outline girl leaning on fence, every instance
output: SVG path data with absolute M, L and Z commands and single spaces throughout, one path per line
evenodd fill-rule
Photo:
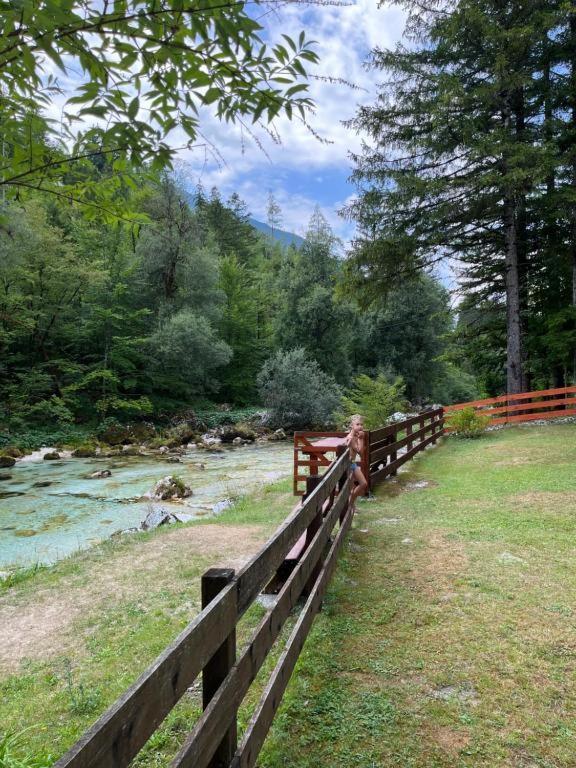
M 346 443 L 350 452 L 352 477 L 356 484 L 351 493 L 350 500 L 350 504 L 354 513 L 356 512 L 356 499 L 367 491 L 367 482 L 361 469 L 360 461 L 363 454 L 364 446 L 364 429 L 362 416 L 357 414 L 351 417 L 350 424 L 350 430 L 346 438 Z

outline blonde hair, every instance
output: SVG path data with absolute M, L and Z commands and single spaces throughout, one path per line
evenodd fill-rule
M 355 414 L 350 417 L 350 425 L 351 427 L 354 422 L 362 422 L 362 424 L 364 420 L 361 414 Z

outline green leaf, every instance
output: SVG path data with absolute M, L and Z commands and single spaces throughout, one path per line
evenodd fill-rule
M 135 97 L 130 103 L 128 107 L 128 116 L 131 120 L 135 118 L 139 111 L 139 98 Z

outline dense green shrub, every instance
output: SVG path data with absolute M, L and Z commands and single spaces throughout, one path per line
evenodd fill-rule
M 452 434 L 458 437 L 471 438 L 476 438 L 482 435 L 491 421 L 490 416 L 477 412 L 471 405 L 448 415 L 447 420 L 447 427 L 452 430 Z
M 401 376 L 391 380 L 382 372 L 374 379 L 364 374 L 357 376 L 354 380 L 354 386 L 342 397 L 339 410 L 335 418 L 340 425 L 347 426 L 351 415 L 360 414 L 364 420 L 364 424 L 367 429 L 375 429 L 385 424 L 390 416 L 395 412 L 405 410 L 407 404 L 404 394 L 405 385 Z
M 259 374 L 257 380 L 260 396 L 265 406 L 270 411 L 270 425 L 274 427 L 283 427 L 293 429 L 325 426 L 333 421 L 333 414 L 339 403 L 341 391 L 333 378 L 322 371 L 317 362 L 309 359 L 303 349 L 299 348 L 286 352 L 280 351 L 266 362 Z
M 35 428 L 25 427 L 0 433 L 0 452 L 4 446 L 16 446 L 24 452 L 36 450 L 44 446 L 74 446 L 86 443 L 91 431 L 87 426 L 69 425 L 62 427 L 39 427 Z

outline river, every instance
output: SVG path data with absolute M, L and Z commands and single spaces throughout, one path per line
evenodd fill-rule
M 157 481 L 167 475 L 178 475 L 193 489 L 193 495 L 182 503 L 154 502 L 154 505 L 200 517 L 214 514 L 219 502 L 253 491 L 260 485 L 290 474 L 293 448 L 286 442 L 257 444 L 224 449 L 220 452 L 211 452 L 195 449 L 182 456 L 180 463 L 170 463 L 160 455 L 87 459 L 73 458 L 56 461 L 44 461 L 39 455 L 18 461 L 13 468 L 0 471 L 0 475 L 11 477 L 0 482 L 0 569 L 38 564 L 51 564 L 77 550 L 91 546 L 109 537 L 115 532 L 139 525 L 151 509 L 151 502 L 142 499 L 143 495 L 151 491 Z M 109 478 L 93 479 L 89 476 L 100 469 L 109 469 L 112 474 Z

